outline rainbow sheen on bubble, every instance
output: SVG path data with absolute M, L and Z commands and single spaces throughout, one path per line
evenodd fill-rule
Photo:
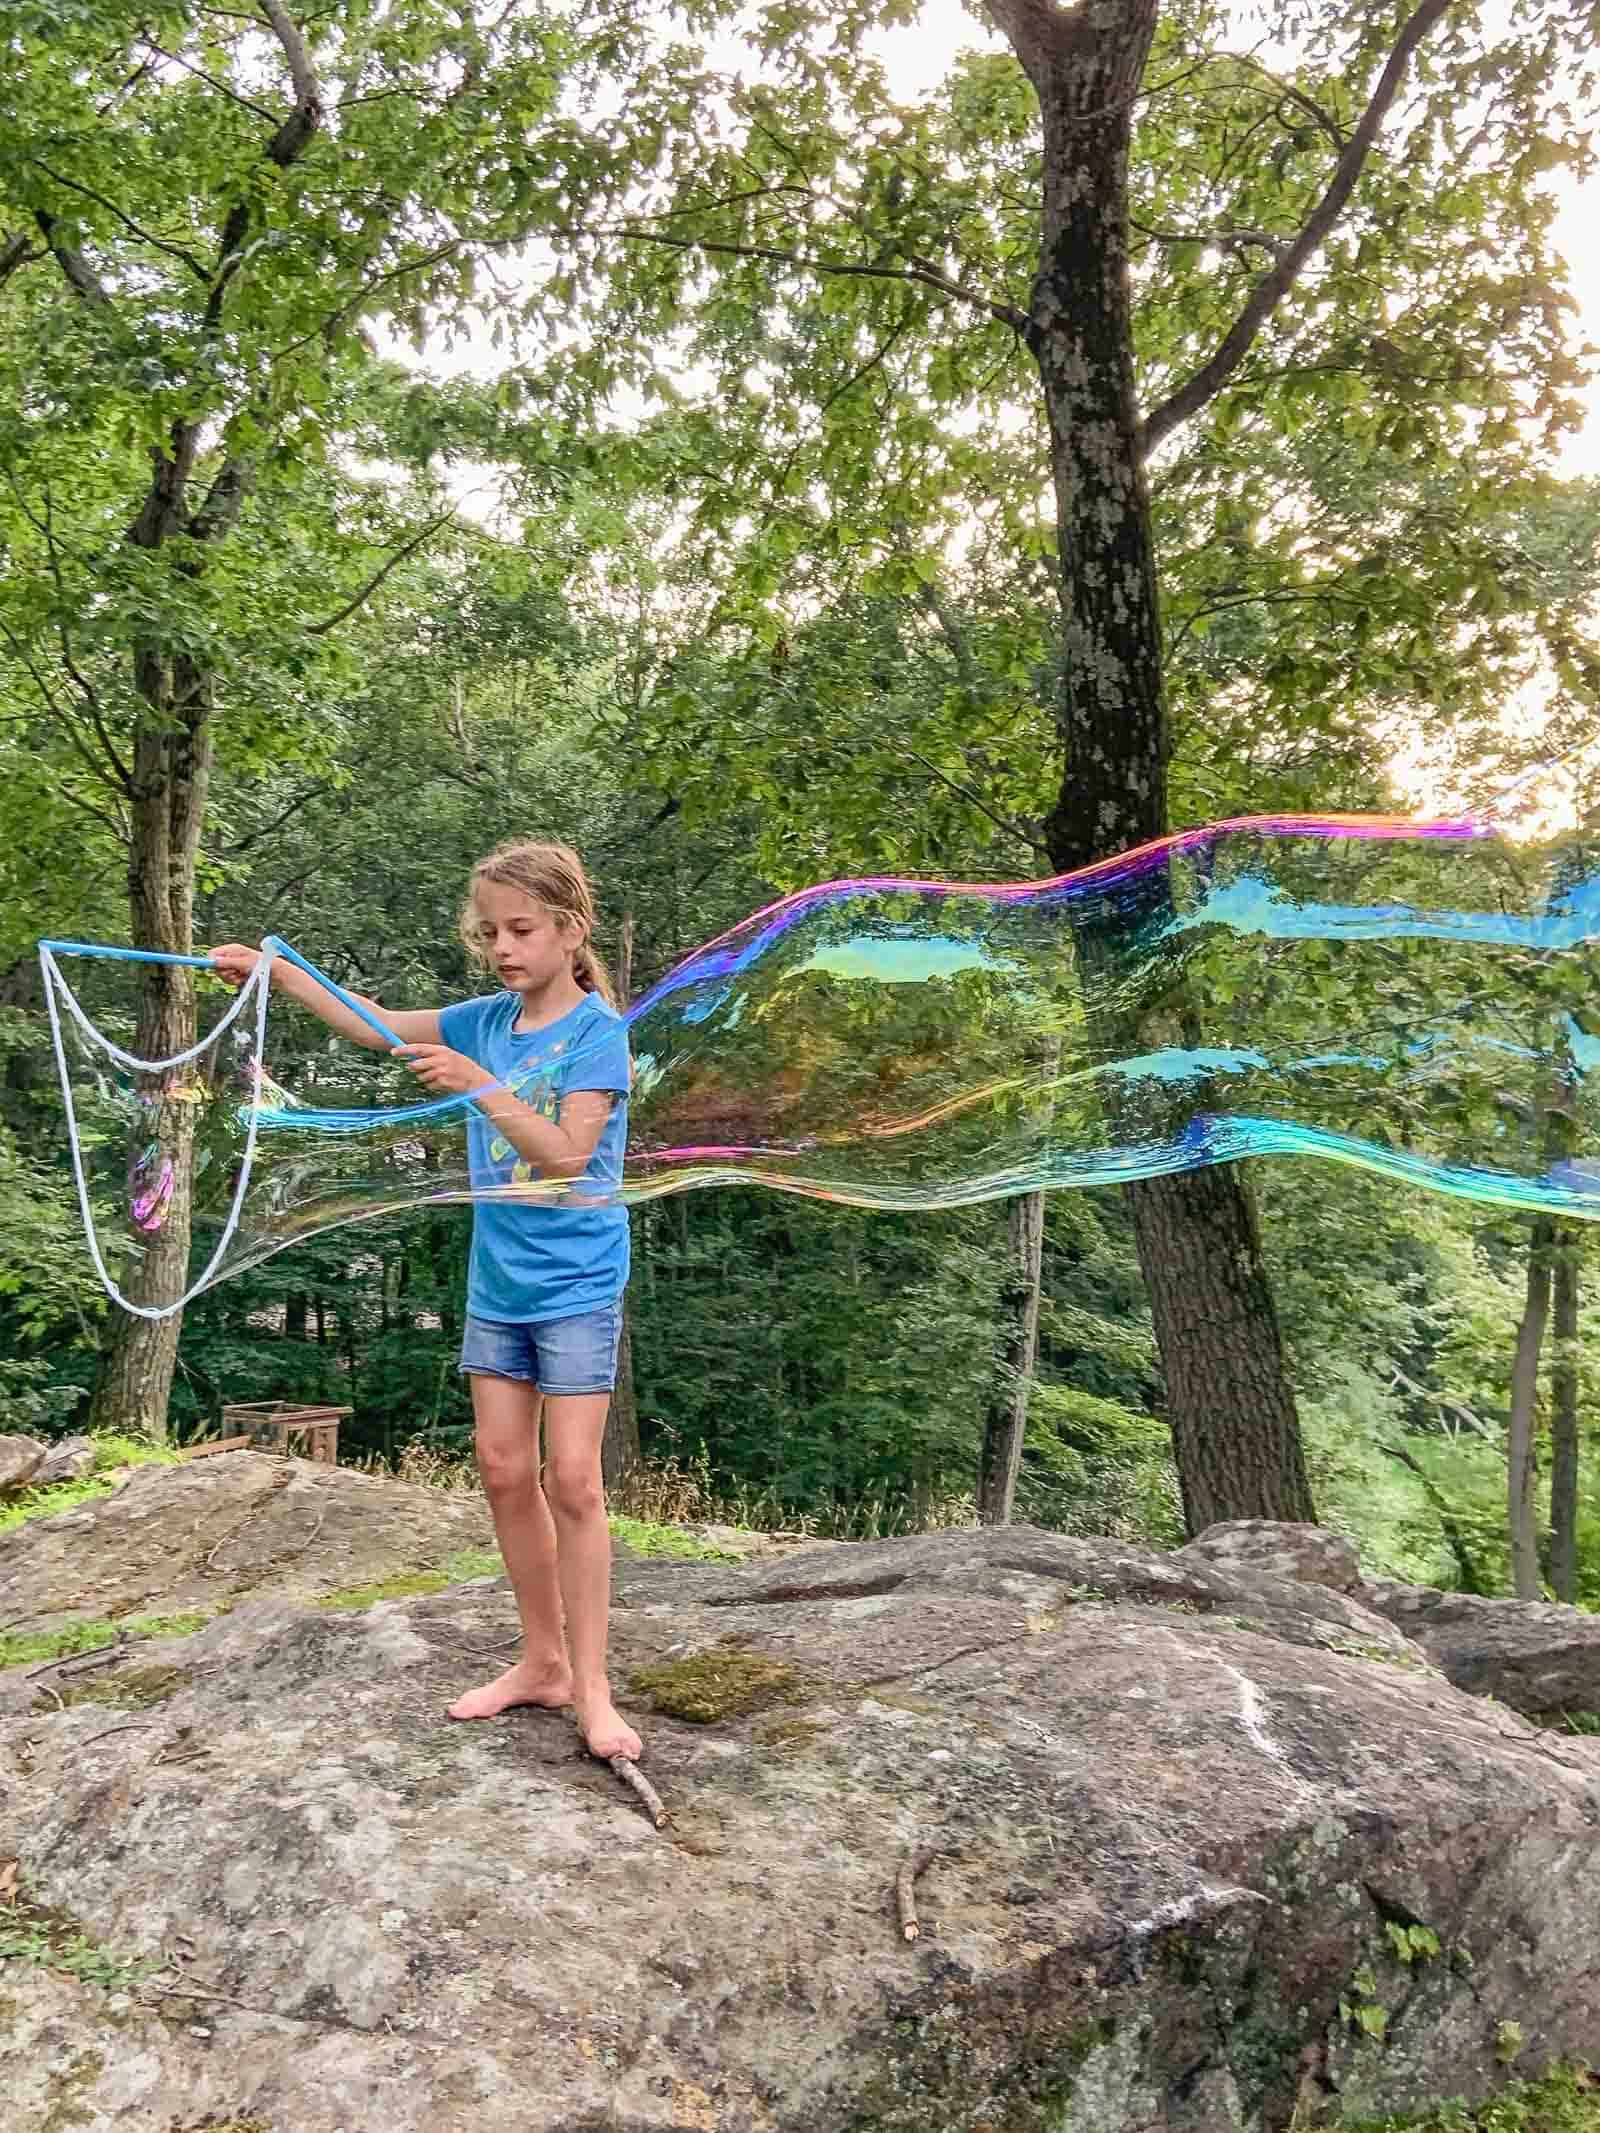
M 1319 1156 L 1423 1189 L 1503 1208 L 1600 1218 L 1600 848 L 1579 836 L 1538 848 L 1511 844 L 1477 824 L 1329 816 L 1257 818 L 1185 833 L 1055 880 L 1006 884 L 866 879 L 827 883 L 771 905 L 685 958 L 628 1015 L 635 1079 L 622 1201 L 742 1182 L 870 1208 L 942 1208 L 1032 1190 L 1111 1184 L 1256 1156 Z M 330 1042 L 320 1023 L 276 999 L 258 1062 L 247 1015 L 161 1087 L 102 1056 L 75 1019 L 73 1079 L 102 1120 L 97 1148 L 119 1153 L 120 1190 L 95 1194 L 101 1249 L 124 1265 L 173 1198 L 146 1114 L 190 1112 L 196 1266 L 202 1268 L 231 1212 L 236 1223 L 204 1286 L 309 1235 L 409 1207 L 508 1197 L 529 1209 L 601 1196 L 594 1184 L 541 1181 L 519 1160 L 487 1191 L 467 1175 L 464 1097 L 416 1101 L 416 1082 L 380 1054 Z M 533 1056 L 515 1089 L 548 1110 L 555 1057 Z

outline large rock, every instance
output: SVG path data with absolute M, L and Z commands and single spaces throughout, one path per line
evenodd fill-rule
M 1456 1687 L 1475 1695 L 1491 1696 L 1530 1717 L 1554 1724 L 1565 1716 L 1600 1713 L 1600 1618 L 1574 1607 L 1539 1602 L 1488 1598 L 1384 1581 L 1371 1581 L 1360 1588 L 1359 1599 L 1398 1627 Z
M 240 1450 L 172 1466 L 133 1467 L 114 1493 L 48 1519 L 32 1520 L 8 1535 L 0 1559 L 0 1620 L 10 1629 L 48 1629 L 74 1618 L 215 1611 L 264 1586 L 282 1596 L 311 1595 L 385 1579 L 400 1571 L 440 1570 L 466 1550 L 494 1549 L 492 1521 L 482 1496 L 407 1485 L 346 1469 Z
M 41 1932 L 87 1936 L 92 1977 L 11 1965 L 0 2069 L 15 2132 L 179 2129 L 244 2119 L 287 2133 L 669 2133 L 1267 2133 L 1486 2093 L 1521 2069 L 1593 2051 L 1600 2032 L 1600 1767 L 1585 1741 L 1559 1741 L 1433 1677 L 1383 1619 L 1328 1588 L 1018 1529 L 933 1535 L 735 1568 L 621 1561 L 613 1623 L 613 1667 L 674 1820 L 659 1834 L 609 1772 L 577 1756 L 569 1720 L 534 1710 L 458 1727 L 441 1707 L 515 1638 L 510 1594 L 489 1581 L 357 1612 L 324 1612 L 261 1593 L 194 1636 L 135 1648 L 87 1669 L 0 1675 L 0 1840 L 18 1856 Z M 908 1944 L 895 1914 L 896 1871 L 915 1856 L 922 1938 Z
M 48 1453 L 49 1445 L 24 1433 L 0 1433 L 0 1493 L 28 1485 Z
M 48 1448 L 45 1456 L 30 1476 L 29 1486 L 44 1487 L 79 1478 L 89 1473 L 95 1463 L 96 1447 L 93 1437 L 78 1435 L 60 1440 Z
M 1350 1541 L 1326 1528 L 1314 1525 L 1251 1519 L 1215 1523 L 1177 1552 L 1180 1559 L 1205 1561 L 1225 1572 L 1264 1574 L 1324 1585 L 1341 1592 L 1354 1592 L 1360 1583 L 1359 1559 Z

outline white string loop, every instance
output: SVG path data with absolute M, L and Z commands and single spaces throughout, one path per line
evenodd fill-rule
M 255 1099 L 264 1055 L 265 1022 L 273 952 L 264 948 L 253 972 L 226 1014 L 206 1037 L 182 1052 L 161 1060 L 140 1060 L 95 1029 L 63 977 L 50 950 L 41 947 L 40 961 L 45 980 L 45 995 L 68 1126 L 75 1184 L 91 1258 L 107 1295 L 130 1314 L 154 1322 L 174 1316 L 208 1286 L 235 1234 L 254 1161 L 259 1106 Z M 217 1043 L 252 1002 L 256 1011 L 252 1062 L 252 1097 L 240 1174 L 220 1239 L 201 1273 L 176 1301 L 160 1307 L 132 1302 L 116 1284 L 104 1262 L 95 1229 L 58 1006 L 58 995 L 89 1041 L 126 1068 L 142 1073 L 161 1073 L 186 1064 Z

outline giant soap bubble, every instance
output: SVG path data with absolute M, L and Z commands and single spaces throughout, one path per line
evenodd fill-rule
M 1183 834 L 1056 880 L 1001 885 L 872 879 L 826 883 L 762 910 L 681 962 L 628 1015 L 636 1079 L 621 1200 L 742 1182 L 870 1208 L 941 1208 L 1033 1189 L 1109 1184 L 1254 1156 L 1323 1158 L 1386 1174 L 1406 1185 L 1509 1208 L 1599 1218 L 1600 854 L 1579 837 L 1534 851 L 1470 823 L 1412 823 L 1381 816 L 1243 820 Z M 543 1182 L 511 1163 L 492 1184 L 467 1173 L 466 1097 L 416 1102 L 416 1082 L 382 1054 L 345 1045 L 288 1001 L 250 992 L 181 1061 L 140 1063 L 116 1037 L 132 1025 L 129 965 L 72 965 L 43 954 L 82 1167 L 82 1198 L 101 1265 L 116 1284 L 170 1221 L 186 1152 L 192 1156 L 193 1251 L 150 1316 L 310 1235 L 397 1209 L 497 1196 L 540 1207 L 598 1193 L 593 1181 Z M 547 1061 L 535 1055 L 517 1089 L 536 1102 Z

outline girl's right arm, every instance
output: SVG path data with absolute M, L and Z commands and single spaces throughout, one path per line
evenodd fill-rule
M 270 977 L 273 987 L 311 1010 L 340 1035 L 365 1048 L 383 1050 L 390 1049 L 381 1038 L 314 979 L 293 964 L 275 960 Z M 351 993 L 405 1043 L 438 1045 L 442 1040 L 439 1010 L 393 1012 L 359 994 Z M 210 961 L 221 977 L 236 989 L 248 982 L 260 959 L 260 950 L 241 944 L 228 944 L 208 950 Z

